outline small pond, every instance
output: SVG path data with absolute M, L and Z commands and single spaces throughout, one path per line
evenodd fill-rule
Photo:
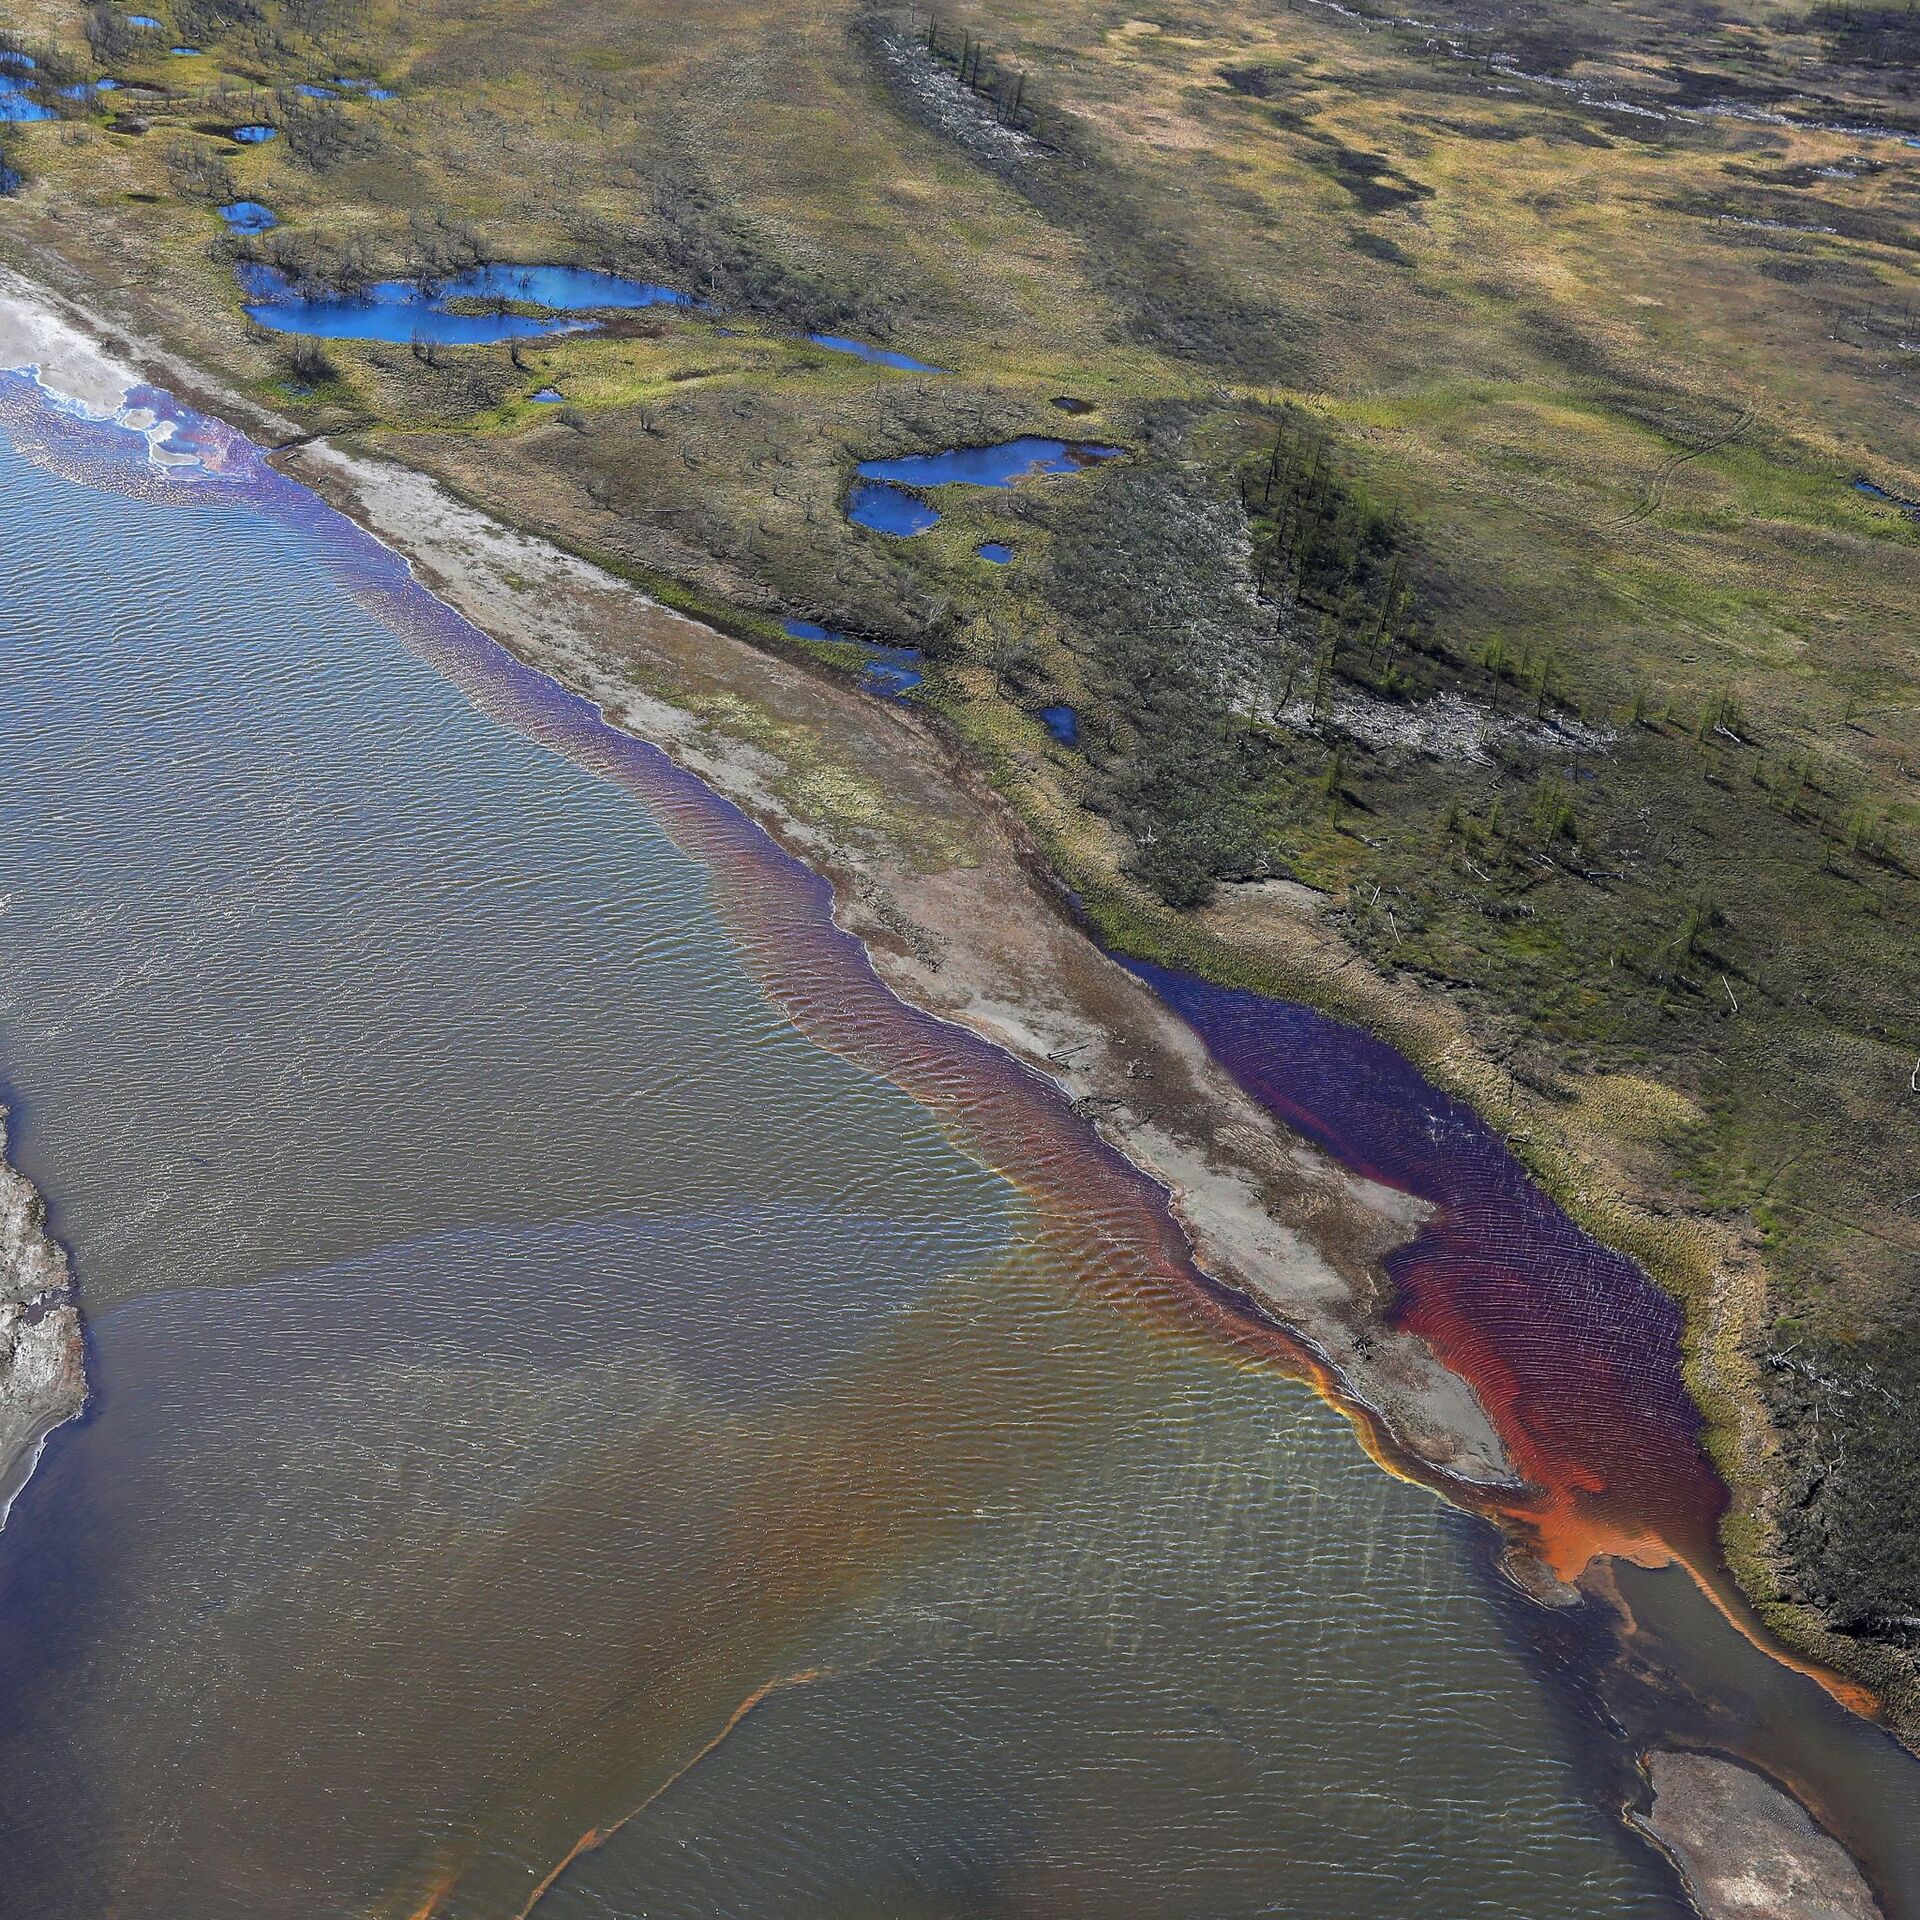
M 203 51 L 197 47 L 182 45 L 169 48 L 170 55 L 177 57 L 196 57 Z
M 1854 489 L 1882 503 L 1894 505 L 1910 516 L 1920 516 L 1920 501 L 1893 492 L 1864 477 L 1859 477 L 1853 481 Z
M 278 217 L 265 205 L 256 201 L 243 199 L 224 204 L 218 209 L 220 216 L 234 232 L 249 234 L 263 233 L 279 224 Z
M 852 355 L 868 363 L 900 370 L 935 374 L 944 373 L 950 370 L 919 361 L 902 353 L 850 337 L 824 333 L 809 333 L 806 337 L 812 344 L 837 352 Z
M 275 126 L 260 124 L 253 124 L 234 127 L 231 131 L 234 140 L 247 144 L 258 144 L 269 141 L 277 136 L 278 130 Z
M 1123 448 L 1032 436 L 1023 436 L 992 446 L 950 449 L 935 453 L 868 460 L 858 466 L 860 476 L 911 486 L 965 485 L 1005 488 L 1026 477 L 1076 472 L 1085 467 L 1117 457 Z
M 901 488 L 886 482 L 868 481 L 856 484 L 849 496 L 846 510 L 849 518 L 855 524 L 898 537 L 912 537 L 938 524 L 941 516 L 933 507 Z
M 871 692 L 898 698 L 923 683 L 922 653 L 917 649 L 901 647 L 868 647 L 868 661 L 860 674 L 861 684 Z
M 24 83 L 13 73 L 0 72 L 0 123 L 16 124 L 47 120 L 55 117 L 54 110 L 32 99 L 26 91 Z
M 495 265 L 473 269 L 446 283 L 442 291 L 446 297 L 510 299 L 564 312 L 598 309 L 639 309 L 657 305 L 694 306 L 693 298 L 666 285 L 644 282 L 611 272 L 567 266 Z
M 1071 705 L 1049 705 L 1038 710 L 1037 716 L 1055 741 L 1071 748 L 1077 748 L 1079 743 L 1079 728 L 1077 712 Z
M 671 287 L 594 269 L 565 266 L 497 265 L 473 269 L 439 285 L 405 280 L 381 281 L 355 293 L 304 290 L 282 272 L 264 263 L 249 262 L 237 269 L 249 317 L 276 331 L 340 338 L 461 345 L 488 344 L 591 329 L 595 322 L 570 317 L 605 309 L 630 310 L 662 305 L 699 309 L 705 304 Z M 891 532 L 916 532 L 937 522 L 939 515 L 894 488 L 884 488 L 871 523 Z M 934 373 L 944 370 L 851 337 L 811 334 L 812 343 L 883 366 Z M 1011 441 L 1024 471 L 1067 470 L 1040 464 L 1047 456 L 1030 450 L 1064 446 L 1065 442 Z M 509 302 L 546 311 L 537 313 L 459 311 L 454 302 Z M 277 129 L 263 126 L 232 129 L 234 139 L 253 142 L 271 138 Z M 363 88 L 366 99 L 392 97 L 369 83 L 341 81 L 337 85 Z M 966 463 L 1004 451 L 987 449 L 956 457 Z M 257 233 L 278 222 L 263 208 L 265 224 L 236 230 Z M 1109 449 L 1078 449 L 1084 457 L 1105 458 Z M 310 94 L 327 91 L 303 85 L 295 91 Z M 977 484 L 1007 484 L 990 478 Z
M 838 643 L 859 648 L 864 658 L 857 677 L 865 690 L 887 697 L 899 698 L 924 681 L 924 661 L 920 649 L 880 645 L 830 630 L 820 623 L 799 619 L 785 620 L 783 629 L 791 638 Z
M 145 14 L 131 14 L 127 16 L 129 24 L 145 29 L 160 29 L 163 23 L 156 17 Z
M 898 537 L 912 537 L 940 523 L 938 510 L 905 489 L 960 485 L 1006 488 L 1027 477 L 1071 473 L 1118 456 L 1124 448 L 1029 435 L 995 445 L 862 461 L 856 469 L 859 479 L 849 496 L 846 510 L 853 523 Z
M 338 97 L 337 91 L 332 88 L 311 83 L 299 83 L 292 89 L 297 95 L 312 99 L 334 99 Z
M 549 386 L 538 389 L 529 396 L 533 402 L 541 404 L 563 404 L 565 396 L 559 389 Z
M 1004 566 L 1010 563 L 1014 554 L 1014 549 L 1007 543 L 995 541 L 986 541 L 975 548 L 976 556 L 998 566 Z
M 441 344 L 490 344 L 583 329 L 589 323 L 563 316 L 594 309 L 632 309 L 662 304 L 691 305 L 689 298 L 676 290 L 599 271 L 567 267 L 492 266 L 473 269 L 432 288 L 418 281 L 382 281 L 354 294 L 303 294 L 287 276 L 263 263 L 245 262 L 236 269 L 251 318 L 276 331 L 336 338 L 406 342 L 418 339 Z M 517 302 L 549 310 L 542 314 L 453 311 L 450 302 L 483 300 Z

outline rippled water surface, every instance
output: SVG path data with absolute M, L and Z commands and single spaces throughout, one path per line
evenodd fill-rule
M 73 1251 L 93 1331 L 94 1413 L 57 1437 L 0 1540 L 0 1914 L 36 1919 L 259 1920 L 259 1915 L 1068 1916 L 1651 1919 L 1684 1911 L 1665 1868 L 1620 1828 L 1616 1756 L 1582 1685 L 1596 1630 L 1581 1616 L 1546 1624 L 1494 1578 L 1486 1530 L 1374 1467 L 1321 1402 L 1177 1306 L 1171 1242 L 1142 1185 L 1099 1153 L 1040 1088 L 984 1049 L 895 1007 L 825 921 L 820 890 L 672 775 L 404 589 L 389 561 L 271 477 L 161 481 L 12 392 L 0 477 L 0 765 L 0 1063 L 21 1155 Z

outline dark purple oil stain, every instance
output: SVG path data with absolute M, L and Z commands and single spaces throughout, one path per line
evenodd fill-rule
M 1635 1263 L 1588 1238 L 1532 1181 L 1498 1134 L 1462 1103 L 1435 1089 L 1391 1046 L 1322 1014 L 1241 989 L 1224 988 L 1141 961 L 1123 961 L 1198 1032 L 1216 1058 L 1269 1112 L 1356 1172 L 1428 1202 L 1438 1211 L 1386 1264 L 1397 1291 L 1396 1322 L 1424 1337 L 1444 1362 L 1473 1384 L 1518 1468 L 1536 1490 L 1512 1515 L 1563 1577 L 1572 1578 L 1594 1553 L 1664 1547 L 1695 1565 L 1716 1565 L 1715 1532 L 1727 1497 L 1701 1446 L 1703 1422 L 1683 1383 L 1681 1310 Z

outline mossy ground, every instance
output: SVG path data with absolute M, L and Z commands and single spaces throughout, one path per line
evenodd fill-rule
M 13 23 L 37 52 L 134 85 L 8 140 L 25 185 L 0 205 L 6 247 L 65 265 L 197 358 L 318 430 L 353 435 L 437 472 L 471 497 L 774 645 L 783 613 L 933 649 L 928 703 L 982 760 L 1116 938 L 1338 1002 L 1333 969 L 1286 966 L 1240 911 L 1172 911 L 1143 884 L 1138 810 L 1123 791 L 1141 700 L 1057 550 L 1127 496 L 1120 471 L 942 499 L 943 525 L 909 542 L 849 527 L 839 508 L 857 458 L 1043 431 L 1125 442 L 1144 469 L 1236 502 L 1285 408 L 1314 423 L 1335 471 L 1399 527 L 1422 638 L 1389 702 L 1455 697 L 1488 714 L 1561 725 L 1560 744 L 1512 726 L 1485 753 L 1421 752 L 1274 718 L 1227 687 L 1237 862 L 1323 889 L 1326 927 L 1394 982 L 1442 984 L 1480 1049 L 1525 1089 L 1537 1163 L 1592 1219 L 1694 1293 L 1704 1342 L 1713 1253 L 1667 1229 L 1687 1214 L 1764 1259 L 1768 1293 L 1735 1344 L 1774 1356 L 1782 1454 L 1722 1449 L 1776 1512 L 1747 1503 L 1737 1544 L 1749 1583 L 1896 1648 L 1920 1578 L 1920 1445 L 1899 1439 L 1862 1383 L 1920 1345 L 1920 1104 L 1909 1084 L 1920 1043 L 1920 699 L 1915 656 L 1920 529 L 1854 479 L 1920 498 L 1912 450 L 1920 154 L 1863 126 L 1920 129 L 1914 50 L 1897 25 L 1776 5 L 1422 9 L 1422 27 L 1328 10 L 987 0 L 941 9 L 939 44 L 982 39 L 989 82 L 1026 77 L 1011 144 L 933 67 L 966 112 L 933 111 L 899 79 L 928 15 L 693 1 L 181 0 L 160 34 L 105 34 L 65 0 L 28 0 Z M 654 310 L 514 350 L 328 343 L 324 368 L 242 317 L 230 268 L 237 248 L 320 277 L 444 271 L 479 257 L 620 267 L 713 300 L 714 314 Z M 822 326 L 889 340 L 950 374 L 887 373 L 805 343 Z M 1247 674 L 1337 614 L 1299 605 L 1282 578 Z M 212 210 L 230 192 L 267 202 L 283 228 L 236 243 Z M 344 74 L 380 82 L 393 100 L 303 103 L 287 89 Z M 1051 743 L 1032 711 L 1056 699 L 1081 710 L 1087 756 Z M 1434 1044 L 1426 1061 L 1492 1107 L 1491 1081 Z M 278 120 L 282 138 L 245 150 L 217 132 L 240 117 Z M 1354 692 L 1380 681 L 1356 648 L 1334 670 Z M 1877 1484 L 1845 1483 L 1848 1433 Z M 1016 547 L 1005 569 L 974 557 L 989 536 Z

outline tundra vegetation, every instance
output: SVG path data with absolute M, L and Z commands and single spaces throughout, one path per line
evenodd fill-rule
M 0 246 L 120 310 L 307 426 L 421 465 L 492 508 L 773 646 L 787 617 L 927 651 L 927 713 L 980 760 L 1111 939 L 1363 1013 L 1492 1108 L 1568 1203 L 1648 1260 L 1722 1339 L 1706 1397 L 1739 1499 L 1728 1539 L 1738 1572 L 1784 1633 L 1876 1680 L 1920 1726 L 1920 674 L 1920 473 L 1911 450 L 1920 374 L 1920 29 L 1911 8 L 1766 0 L 1429 0 L 1408 20 L 1383 0 L 1220 5 L 1194 0 L 964 0 L 942 7 L 728 0 L 164 0 L 155 32 L 110 6 L 17 0 L 11 24 L 58 118 L 6 129 Z M 231 269 L 246 257 L 338 289 L 498 261 L 568 262 L 665 280 L 711 308 L 622 313 L 597 331 L 490 347 L 294 341 L 245 320 Z M 1015 490 L 949 490 L 934 530 L 904 541 L 848 525 L 840 507 L 857 459 L 1050 431 L 1125 444 L 1126 460 Z M 952 371 L 889 372 L 808 344 L 809 330 L 858 334 Z M 1499 1071 L 1474 1076 L 1422 1009 L 1441 1004 Z M 235 235 L 214 209 L 243 196 L 282 224 Z M 1078 711 L 1078 751 L 1034 717 L 1059 703 Z

